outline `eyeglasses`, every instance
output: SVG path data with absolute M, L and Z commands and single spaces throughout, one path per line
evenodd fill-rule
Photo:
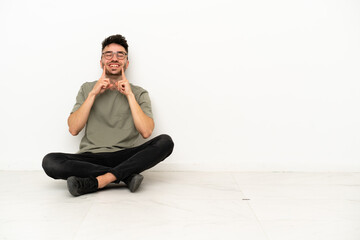
M 105 57 L 105 59 L 109 60 L 113 58 L 114 54 L 116 54 L 117 58 L 121 60 L 123 60 L 127 54 L 128 53 L 120 51 L 114 52 L 108 51 L 101 54 Z

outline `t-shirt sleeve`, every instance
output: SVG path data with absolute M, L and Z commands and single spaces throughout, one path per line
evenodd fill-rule
M 78 110 L 85 100 L 86 100 L 84 88 L 84 84 L 83 84 L 80 89 L 76 98 L 76 102 L 71 112 L 72 113 Z
M 151 105 L 151 101 L 148 93 L 145 89 L 139 96 L 138 103 L 145 114 L 151 118 L 153 118 L 152 110 Z

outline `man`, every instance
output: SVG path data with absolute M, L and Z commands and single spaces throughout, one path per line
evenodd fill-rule
M 130 84 L 124 73 L 129 66 L 128 53 L 128 45 L 126 39 L 120 35 L 114 35 L 105 39 L 102 43 L 102 54 L 100 62 L 103 73 L 98 81 L 84 83 L 81 87 L 76 99 L 76 103 L 68 119 L 69 132 L 75 136 L 85 127 L 85 134 L 81 141 L 79 152 L 75 154 L 61 153 L 50 153 L 45 156 L 42 163 L 43 168 L 47 175 L 55 179 L 66 179 L 69 192 L 75 196 L 93 192 L 103 188 L 110 183 L 123 181 L 131 192 L 136 192 L 144 177 L 139 173 L 154 166 L 169 156 L 172 152 L 174 144 L 170 136 L 166 135 L 161 135 L 152 139 L 141 145 L 134 147 L 140 134 L 145 139 L 150 137 L 154 128 L 150 99 L 147 91 L 140 87 Z

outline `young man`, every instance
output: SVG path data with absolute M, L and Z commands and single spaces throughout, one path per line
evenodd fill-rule
M 59 153 L 50 153 L 45 156 L 42 163 L 43 168 L 47 175 L 55 179 L 62 179 L 67 180 L 68 191 L 75 196 L 97 191 L 110 183 L 123 181 L 132 193 L 137 190 L 143 179 L 141 172 L 154 166 L 169 156 L 172 152 L 174 144 L 170 136 L 166 135 L 161 135 L 139 146 L 134 146 L 140 134 L 144 138 L 150 137 L 154 128 L 154 122 L 152 118 L 151 102 L 147 91 L 140 87 L 130 84 L 124 73 L 129 66 L 128 55 L 128 45 L 126 39 L 120 35 L 114 35 L 105 39 L 102 43 L 102 56 L 99 64 L 103 70 L 102 75 L 98 81 L 84 83 L 81 87 L 76 99 L 76 103 L 68 119 L 69 130 L 71 134 L 75 136 L 85 127 L 85 134 L 80 143 L 80 149 L 77 154 Z

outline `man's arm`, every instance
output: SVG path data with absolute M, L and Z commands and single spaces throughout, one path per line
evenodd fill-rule
M 78 135 L 78 134 L 84 127 L 88 119 L 90 112 L 91 109 L 95 100 L 96 96 L 102 93 L 109 88 L 113 87 L 110 83 L 109 79 L 105 78 L 105 66 L 101 77 L 97 82 L 80 108 L 71 114 L 68 119 L 69 132 L 74 136 Z
M 68 119 L 69 132 L 74 136 L 78 135 L 78 134 L 84 127 L 87 121 L 93 104 L 96 96 L 90 92 L 87 98 L 78 110 L 77 110 L 71 114 L 70 115 Z
M 135 98 L 134 94 L 132 93 L 127 96 L 127 97 L 131 111 L 135 126 L 137 130 L 142 136 L 145 139 L 151 136 L 152 133 L 154 128 L 154 123 L 153 119 L 146 115 L 142 110 Z
M 154 128 L 154 123 L 153 119 L 146 115 L 141 108 L 136 99 L 131 89 L 131 88 L 130 84 L 125 75 L 124 67 L 123 66 L 122 73 L 122 80 L 117 82 L 116 86 L 119 91 L 126 96 L 129 104 L 134 122 L 134 124 L 137 130 L 142 136 L 145 139 L 151 136 L 152 133 Z

